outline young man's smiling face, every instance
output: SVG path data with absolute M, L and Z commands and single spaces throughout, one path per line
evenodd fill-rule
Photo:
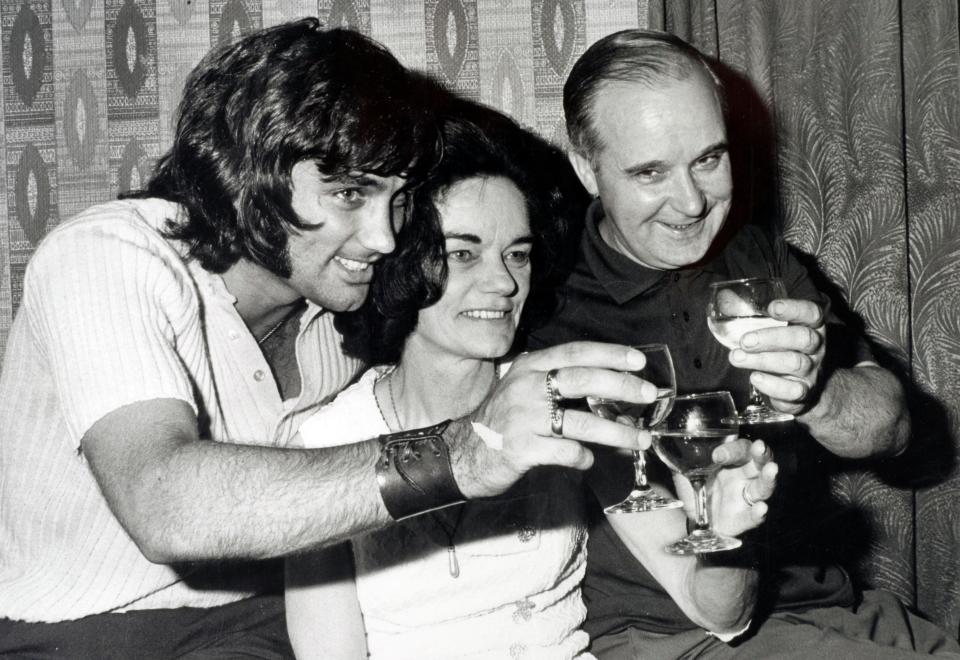
M 356 310 L 366 298 L 377 260 L 395 248 L 394 232 L 391 224 L 392 210 L 396 194 L 405 183 L 401 177 L 382 177 L 361 172 L 347 177 L 330 178 L 320 173 L 314 161 L 301 161 L 294 165 L 291 175 L 291 204 L 301 221 L 312 226 L 307 230 L 291 231 L 288 240 L 288 251 L 291 270 L 288 285 L 299 295 L 332 311 Z
M 602 146 L 592 163 L 580 154 L 571 154 L 571 161 L 588 191 L 600 198 L 606 215 L 598 230 L 610 246 L 639 263 L 653 269 L 677 269 L 701 261 L 725 221 L 731 205 L 733 186 L 722 111 L 711 82 L 698 71 L 681 80 L 667 78 L 655 83 L 611 82 L 603 84 L 592 108 L 592 122 Z

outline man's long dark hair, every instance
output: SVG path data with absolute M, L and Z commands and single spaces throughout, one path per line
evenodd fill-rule
M 232 45 L 212 51 L 195 68 L 186 82 L 172 147 L 159 161 L 154 174 L 143 190 L 132 195 L 158 197 L 180 203 L 186 210 L 187 221 L 167 226 L 168 236 L 187 242 L 191 254 L 208 271 L 223 272 L 243 257 L 285 278 L 290 275 L 286 236 L 293 231 L 309 231 L 291 208 L 291 170 L 298 161 L 314 160 L 322 176 L 338 177 L 365 172 L 383 176 L 408 175 L 415 178 L 420 169 L 431 165 L 435 156 L 436 136 L 433 112 L 416 79 L 383 47 L 359 33 L 342 29 L 324 30 L 314 17 L 255 32 Z

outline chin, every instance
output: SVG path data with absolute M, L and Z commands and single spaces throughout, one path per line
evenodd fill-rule
M 495 360 L 505 355 L 509 350 L 511 343 L 499 343 L 494 344 L 481 342 L 477 342 L 470 345 L 470 352 L 475 359 L 488 360 Z

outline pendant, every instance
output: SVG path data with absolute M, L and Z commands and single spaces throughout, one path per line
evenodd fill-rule
M 448 566 L 450 574 L 453 578 L 458 578 L 460 574 L 460 569 L 455 547 L 453 544 L 449 544 L 447 549 L 448 553 Z

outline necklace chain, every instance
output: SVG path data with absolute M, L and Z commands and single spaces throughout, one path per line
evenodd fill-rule
M 258 345 L 261 345 L 277 332 L 287 319 L 284 317 L 267 331 L 264 335 L 257 340 Z
M 258 345 L 262 345 L 272 336 L 279 331 L 281 327 L 301 309 L 301 305 L 297 305 L 289 311 L 260 338 L 256 340 Z
M 395 402 L 393 387 L 393 376 L 396 371 L 396 367 L 386 375 L 387 383 L 388 395 L 392 413 L 396 422 L 398 430 L 403 430 L 403 425 L 399 416 L 398 409 Z

